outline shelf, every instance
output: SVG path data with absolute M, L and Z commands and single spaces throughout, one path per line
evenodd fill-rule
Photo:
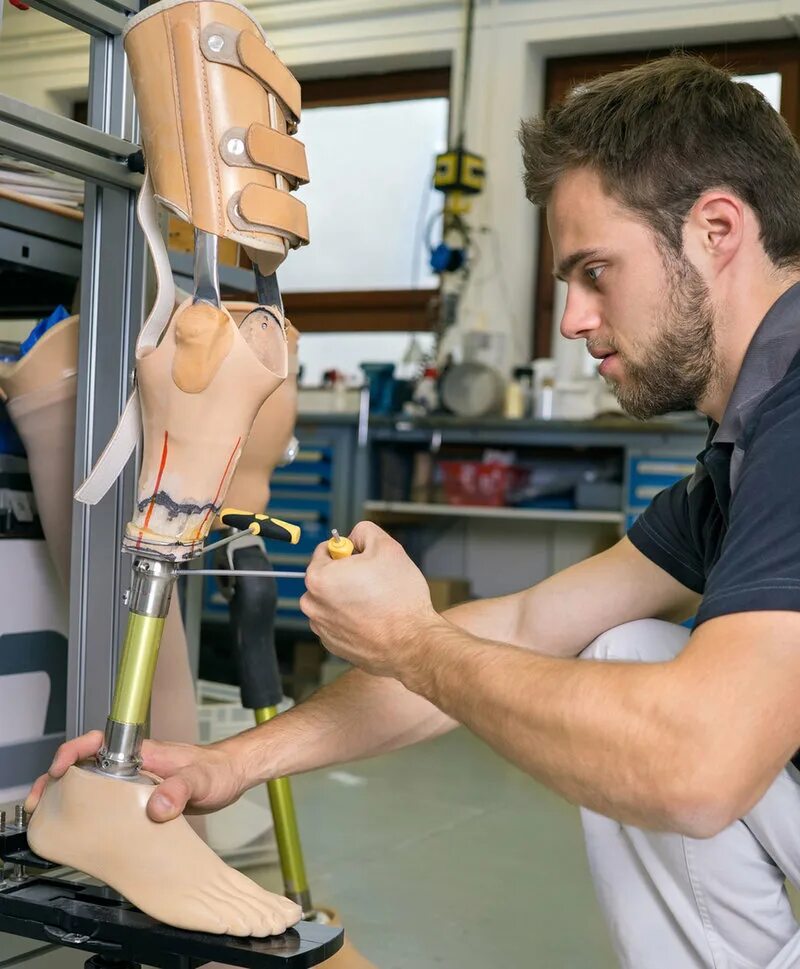
M 540 521 L 621 524 L 625 517 L 622 511 L 493 507 L 451 505 L 428 503 L 381 501 L 372 500 L 364 503 L 364 512 L 409 516 L 476 518 Z
M 220 289 L 236 292 L 240 298 L 255 300 L 255 280 L 252 270 L 246 270 L 241 268 L 220 264 L 218 268 Z M 194 254 L 169 250 L 169 259 L 175 283 L 189 292 L 194 290 Z

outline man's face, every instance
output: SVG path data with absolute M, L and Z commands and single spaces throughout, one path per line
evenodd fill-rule
M 557 275 L 568 283 L 567 303 L 561 323 L 561 334 L 570 339 L 585 339 L 590 353 L 601 361 L 599 372 L 612 386 L 623 410 L 642 420 L 669 411 L 695 408 L 707 395 L 717 373 L 714 312 L 705 282 L 687 258 L 666 256 L 657 245 L 653 231 L 606 193 L 598 176 L 587 168 L 566 173 L 556 184 L 547 212 Z

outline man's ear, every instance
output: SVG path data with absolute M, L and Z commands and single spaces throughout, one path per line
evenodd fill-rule
M 744 203 L 734 194 L 721 190 L 712 190 L 701 195 L 690 211 L 684 226 L 684 251 L 697 268 L 713 275 L 725 268 L 739 251 L 744 239 L 746 214 Z

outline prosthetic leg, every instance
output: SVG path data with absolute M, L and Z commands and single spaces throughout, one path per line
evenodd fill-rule
M 105 452 L 76 497 L 91 504 L 99 500 L 116 478 L 144 432 L 137 504 L 122 546 L 133 555 L 128 625 L 103 745 L 94 764 L 71 768 L 60 781 L 49 784 L 28 828 L 28 841 L 37 854 L 101 878 L 149 915 L 180 928 L 236 935 L 264 935 L 282 932 L 302 916 L 299 905 L 265 891 L 226 866 L 194 835 L 183 817 L 160 825 L 149 821 L 144 810 L 154 780 L 141 774 L 140 749 L 160 641 L 179 563 L 202 552 L 203 542 L 221 504 L 257 411 L 287 375 L 287 343 L 281 298 L 273 272 L 291 247 L 307 242 L 305 209 L 286 192 L 306 179 L 304 151 L 290 136 L 299 119 L 299 87 L 267 44 L 257 24 L 243 8 L 229 0 L 165 0 L 131 19 L 124 38 L 140 112 L 148 170 L 139 202 L 139 216 L 156 268 L 160 291 L 137 344 L 136 389 Z M 220 236 L 242 242 L 254 262 L 260 304 L 237 326 L 220 301 L 216 267 L 216 239 Z M 195 293 L 171 315 L 174 292 L 163 242 L 157 230 L 156 201 L 196 226 Z
M 237 664 L 243 708 L 252 709 L 257 725 L 276 717 L 282 697 L 282 686 L 275 645 L 275 617 L 277 606 L 277 584 L 274 577 L 236 574 L 229 595 L 232 640 Z M 242 508 L 263 509 L 268 503 L 270 477 L 290 439 L 294 424 L 296 382 L 289 378 L 264 406 L 259 414 L 228 495 L 232 504 Z M 322 923 L 339 924 L 334 911 L 313 904 L 308 881 L 290 779 L 280 778 L 267 783 L 267 788 L 277 841 L 285 894 L 301 906 L 306 917 Z M 251 537 L 230 545 L 226 551 L 229 570 L 237 572 L 270 572 L 271 564 L 263 543 L 258 537 Z M 323 964 L 331 969 L 375 969 L 373 965 L 345 938 L 342 948 Z M 247 304 L 228 304 L 234 318 L 247 314 L 252 308 Z

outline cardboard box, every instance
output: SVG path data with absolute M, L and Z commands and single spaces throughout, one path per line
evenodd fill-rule
M 194 250 L 194 226 L 170 214 L 168 221 L 168 232 L 167 243 L 168 249 L 179 252 L 192 254 Z M 229 239 L 219 239 L 218 247 L 219 264 L 236 267 L 239 263 L 239 244 Z
M 433 606 L 437 612 L 441 612 L 453 606 L 469 600 L 471 597 L 469 581 L 463 579 L 447 578 L 427 578 Z

